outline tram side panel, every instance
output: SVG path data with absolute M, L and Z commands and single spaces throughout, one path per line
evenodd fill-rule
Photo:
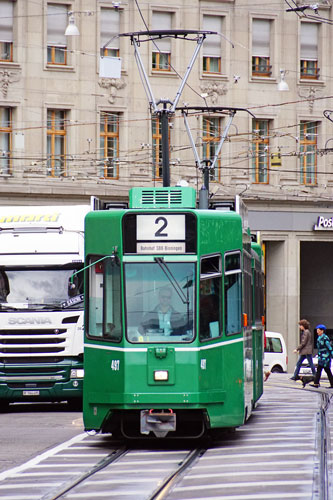
M 92 213 L 87 216 L 85 225 L 87 230 L 85 241 L 86 262 L 89 266 L 85 273 L 85 284 L 86 288 L 85 303 L 85 335 L 84 358 L 85 374 L 83 396 L 83 411 L 86 429 L 101 429 L 112 408 L 122 406 L 126 398 L 124 382 L 125 364 L 125 353 L 122 345 L 121 280 L 119 263 L 115 256 L 116 252 L 121 253 L 121 215 L 124 211 L 101 211 L 99 217 L 95 218 Z
M 198 362 L 200 385 L 199 389 L 202 399 L 202 404 L 207 412 L 211 428 L 226 427 L 235 427 L 243 424 L 245 416 L 244 371 L 244 348 L 241 318 L 241 269 L 242 247 L 242 224 L 239 215 L 233 212 L 227 213 L 209 211 L 199 213 L 198 236 L 198 280 L 199 284 L 198 303 L 198 336 L 200 348 L 200 358 Z M 212 289 L 219 294 L 218 311 L 209 308 L 210 319 L 209 328 L 205 327 L 205 303 L 211 295 Z M 220 255 L 220 260 L 214 257 Z M 218 329 L 216 324 L 218 318 Z
M 264 314 L 264 276 L 262 266 L 262 261 L 263 257 L 261 244 L 257 242 L 253 242 L 251 245 L 252 249 L 252 284 L 253 291 L 252 295 L 253 303 L 253 325 L 252 329 L 253 345 L 253 370 L 254 374 L 253 387 L 253 399 L 256 403 L 263 393 L 263 370 L 264 348 L 264 328 L 263 324 Z

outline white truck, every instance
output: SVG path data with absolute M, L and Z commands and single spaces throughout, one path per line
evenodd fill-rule
M 75 405 L 80 405 L 82 395 L 83 373 L 83 272 L 79 272 L 84 266 L 84 217 L 91 209 L 91 205 L 82 205 L 52 206 L 16 206 L 0 207 L 0 408 L 5 408 L 12 401 L 67 401 Z

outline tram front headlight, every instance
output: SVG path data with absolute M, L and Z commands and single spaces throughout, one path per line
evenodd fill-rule
M 84 376 L 84 369 L 71 369 L 70 376 L 71 379 L 76 378 L 83 378 Z
M 168 381 L 168 375 L 169 375 L 167 370 L 156 370 L 158 371 L 154 371 L 154 380 L 157 381 Z

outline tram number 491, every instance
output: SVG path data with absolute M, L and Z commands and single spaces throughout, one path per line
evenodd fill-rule
M 114 371 L 119 371 L 120 365 L 120 360 L 112 360 L 111 363 L 111 369 Z

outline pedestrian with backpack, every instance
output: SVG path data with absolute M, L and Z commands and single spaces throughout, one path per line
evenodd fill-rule
M 329 388 L 333 388 L 333 376 L 330 368 L 331 360 L 333 356 L 333 348 L 330 342 L 330 340 L 326 332 L 326 326 L 322 324 L 318 324 L 316 328 L 318 337 L 317 341 L 318 355 L 318 364 L 314 382 L 310 386 L 318 388 L 320 385 L 320 381 L 322 370 L 325 370 L 329 380 L 330 384 Z

